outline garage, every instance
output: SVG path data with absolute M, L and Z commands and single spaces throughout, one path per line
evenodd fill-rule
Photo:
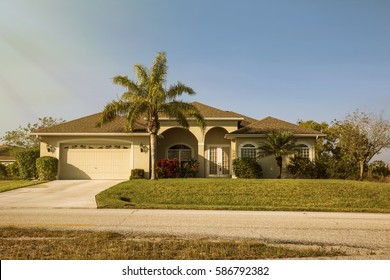
M 131 145 L 91 144 L 68 144 L 64 145 L 61 145 L 60 158 L 59 179 L 129 179 L 130 173 L 132 168 L 131 151 Z

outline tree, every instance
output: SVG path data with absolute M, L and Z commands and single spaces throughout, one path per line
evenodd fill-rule
M 13 148 L 13 149 L 18 148 L 38 148 L 40 141 L 34 136 L 30 136 L 29 134 L 34 131 L 42 128 L 49 127 L 59 124 L 64 122 L 64 120 L 60 118 L 58 119 L 50 117 L 42 117 L 44 118 L 39 118 L 37 123 L 33 124 L 29 123 L 26 127 L 19 126 L 17 130 L 11 131 L 7 131 L 4 137 L 0 138 L 4 144 Z
M 358 162 L 359 166 L 359 177 L 361 181 L 364 177 L 368 162 L 376 155 L 380 154 L 382 150 L 390 147 L 390 121 L 383 118 L 383 114 L 369 114 L 358 110 L 353 113 L 348 115 L 344 120 L 335 123 L 339 130 L 339 142 L 338 144 L 341 150 L 348 156 Z
M 101 126 L 105 123 L 112 121 L 119 116 L 125 116 L 127 121 L 126 124 L 126 129 L 130 131 L 134 129 L 135 123 L 142 117 L 146 118 L 147 128 L 150 135 L 151 166 L 150 175 L 152 180 L 156 178 L 157 148 L 157 136 L 160 128 L 159 115 L 163 114 L 175 120 L 186 129 L 190 126 L 187 118 L 194 118 L 203 130 L 206 125 L 203 117 L 195 106 L 187 102 L 176 100 L 185 93 L 192 95 L 196 94 L 193 89 L 179 82 L 166 88 L 167 66 L 166 52 L 159 52 L 156 57 L 150 69 L 138 64 L 133 67 L 137 77 L 137 81 L 133 81 L 126 76 L 117 76 L 113 78 L 113 83 L 117 85 L 123 86 L 126 90 L 118 101 L 112 101 L 105 106 L 97 126 Z
M 264 142 L 259 143 L 259 150 L 267 155 L 274 155 L 279 169 L 279 174 L 278 178 L 281 178 L 282 174 L 283 156 L 285 156 L 293 153 L 293 148 L 294 150 L 296 140 L 291 132 L 287 131 L 274 131 L 267 135 Z

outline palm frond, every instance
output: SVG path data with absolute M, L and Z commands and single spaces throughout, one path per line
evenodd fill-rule
M 114 77 L 113 78 L 113 82 L 115 85 L 119 85 L 127 88 L 129 86 L 130 80 L 128 77 L 129 76 L 123 76 L 119 75 Z
M 184 93 L 186 93 L 189 95 L 194 95 L 196 94 L 194 90 L 190 87 L 187 86 L 180 82 L 178 82 L 174 85 L 170 86 L 167 92 L 167 97 L 171 100 L 176 100 L 174 99 L 180 96 Z
M 190 103 L 182 101 L 173 101 L 165 104 L 161 108 L 164 113 L 169 117 L 173 119 L 176 119 L 179 123 L 181 125 L 186 128 L 190 127 L 189 126 L 188 122 L 188 118 L 195 119 L 203 131 L 206 127 L 206 123 L 203 117 L 200 113 L 197 107 Z
M 126 128 L 131 131 L 133 131 L 135 126 L 136 122 L 140 120 L 141 116 L 145 114 L 147 111 L 147 107 L 148 105 L 146 101 L 144 100 L 143 102 L 133 103 L 133 106 L 127 112 L 126 117 L 127 121 Z
M 138 64 L 137 63 L 134 67 L 134 70 L 136 74 L 140 85 L 146 85 L 148 82 L 149 84 L 149 71 L 146 66 Z
M 150 83 L 153 85 L 158 85 L 162 86 L 166 83 L 167 69 L 167 62 L 166 53 L 164 52 L 158 52 L 158 53 L 154 61 L 150 71 Z
M 100 127 L 104 124 L 113 121 L 117 116 L 121 116 L 125 114 L 129 107 L 129 104 L 125 102 L 119 101 L 112 101 L 106 105 L 96 126 Z

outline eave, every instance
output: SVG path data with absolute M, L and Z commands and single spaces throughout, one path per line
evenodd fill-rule
M 149 133 L 143 133 L 145 132 L 141 133 L 30 133 L 29 135 L 35 136 L 39 137 L 37 136 L 149 136 Z
M 226 134 L 225 137 L 227 139 L 246 138 L 263 138 L 267 136 L 267 134 Z M 327 135 L 323 134 L 294 134 L 295 137 L 312 137 L 316 138 L 320 137 L 324 137 Z

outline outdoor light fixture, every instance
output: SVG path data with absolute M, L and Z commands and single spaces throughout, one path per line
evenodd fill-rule
M 145 145 L 141 143 L 140 146 L 140 151 L 141 153 L 146 152 L 147 152 L 148 148 L 147 145 Z
M 46 146 L 48 152 L 53 153 L 55 150 L 55 146 L 48 144 Z

